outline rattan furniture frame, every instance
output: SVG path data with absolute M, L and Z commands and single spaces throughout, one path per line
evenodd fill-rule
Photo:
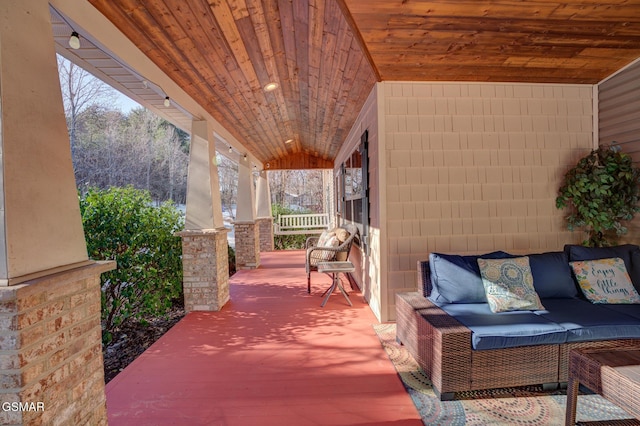
M 431 381 L 435 391 L 442 400 L 454 399 L 454 392 L 542 384 L 548 387 L 557 387 L 559 383 L 567 382 L 569 353 L 573 348 L 614 347 L 640 345 L 640 340 L 619 340 L 570 343 L 555 345 L 539 345 L 489 350 L 472 350 L 472 331 L 430 301 L 421 292 L 396 293 L 396 308 L 397 340 L 404 345 Z
M 355 224 L 345 224 L 339 227 L 349 232 L 349 237 L 337 247 L 329 247 L 317 246 L 319 236 L 315 236 L 307 238 L 305 243 L 306 255 L 305 269 L 307 274 L 307 292 L 311 293 L 311 271 L 318 271 L 318 263 L 323 262 L 340 261 L 344 261 L 348 260 L 352 245 L 359 237 L 359 230 Z M 313 254 L 318 254 L 320 257 L 314 258 Z
M 579 383 L 583 385 L 620 407 L 636 418 L 640 420 L 640 346 L 625 347 L 601 347 L 586 349 L 579 349 L 571 350 L 569 356 L 569 379 L 567 391 L 566 425 L 574 425 L 576 420 L 576 412 Z

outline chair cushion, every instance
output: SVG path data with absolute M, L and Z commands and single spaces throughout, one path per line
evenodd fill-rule
M 351 234 L 345 229 L 343 228 L 336 228 L 335 230 L 335 234 L 338 240 L 340 245 L 347 241 Z M 348 254 L 350 254 L 346 251 L 342 251 L 337 253 L 336 254 L 336 260 L 339 261 L 346 261 L 348 258 Z
M 618 258 L 569 262 L 583 293 L 587 299 L 593 303 L 640 303 L 640 296 L 633 286 L 623 260 Z
M 469 255 L 465 256 L 437 253 L 431 253 L 429 257 L 429 264 L 431 271 L 431 292 L 429 299 L 437 304 L 450 303 L 487 303 L 479 267 L 477 262 L 477 258 L 495 259 L 512 257 L 510 254 L 500 251 L 479 255 Z
M 317 246 L 326 247 L 327 245 L 328 240 L 336 235 L 334 230 L 324 230 L 319 237 L 317 242 Z
M 567 342 L 575 342 L 633 338 L 640 338 L 640 319 L 608 308 L 603 305 L 593 304 L 582 299 L 542 299 L 545 309 L 534 313 L 567 329 Z
M 498 349 L 521 346 L 548 344 L 560 344 L 566 342 L 567 330 L 559 325 L 530 311 L 514 311 L 499 313 L 492 313 L 488 304 L 473 303 L 475 304 L 450 304 L 442 306 L 443 310 L 471 330 L 472 334 L 472 346 L 475 350 Z
M 323 240 L 320 239 L 315 249 L 312 249 L 310 256 L 310 261 L 311 265 L 317 265 L 317 263 L 324 261 L 330 261 L 336 259 L 336 252 L 327 250 L 321 250 L 322 247 L 329 247 L 333 248 L 338 247 L 339 243 L 337 238 L 334 233 L 328 233 L 329 236 Z
M 342 228 L 336 228 L 334 231 L 336 236 L 341 244 L 342 243 L 343 243 L 349 238 L 350 234 L 346 229 Z
M 479 265 L 487 300 L 491 311 L 495 313 L 508 311 L 529 310 L 538 310 L 543 308 L 539 298 L 535 291 L 528 256 L 505 259 L 477 259 Z
M 547 252 L 538 254 L 528 254 L 529 262 L 533 279 L 533 284 L 537 294 L 541 298 L 560 298 L 564 297 L 571 298 L 578 296 L 578 289 L 573 279 L 572 272 L 568 262 L 567 254 L 563 252 Z

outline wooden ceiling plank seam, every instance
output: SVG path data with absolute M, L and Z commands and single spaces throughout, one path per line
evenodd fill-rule
M 360 28 L 352 14 L 350 6 L 347 4 L 347 0 L 335 0 L 337 4 L 340 8 L 345 19 L 349 25 L 351 31 L 358 42 L 360 49 L 369 63 L 373 72 L 377 79 L 377 81 L 382 81 L 382 78 L 375 61 L 368 48 L 366 41 L 360 31 Z
M 260 44 L 255 34 L 253 23 L 249 17 L 245 17 L 240 21 L 236 21 L 239 33 L 242 38 L 255 73 L 259 80 L 261 85 L 265 84 L 271 79 L 264 63 L 264 58 Z M 260 106 L 262 126 L 265 130 L 263 142 L 269 152 L 278 153 L 278 148 L 273 142 L 283 138 L 282 134 L 284 129 L 279 126 L 273 115 L 269 100 L 261 86 L 260 89 L 254 91 L 253 95 L 257 103 L 256 106 Z M 268 109 L 271 113 L 271 118 L 264 113 L 264 108 Z
M 261 89 L 260 82 L 251 63 L 247 48 L 242 39 L 234 17 L 227 0 L 221 0 L 219 1 L 209 2 L 209 6 L 216 22 L 235 57 L 239 67 L 245 78 L 247 83 L 252 90 Z
M 334 118 L 330 112 L 337 96 L 337 92 L 340 87 L 340 81 L 346 60 L 347 52 L 342 46 L 345 44 L 350 44 L 353 34 L 346 19 L 340 19 L 335 32 L 326 33 L 326 41 L 323 42 L 332 48 L 330 57 L 326 58 L 325 66 L 322 70 L 324 77 L 326 80 L 325 87 L 329 88 L 325 92 L 322 102 L 326 117 L 324 121 L 321 133 L 324 137 L 324 129 L 328 128 L 328 123 Z M 336 9 L 338 5 L 334 2 Z M 333 154 L 337 155 L 337 151 Z
M 350 128 L 345 129 L 345 119 L 351 112 L 345 112 L 351 90 L 346 90 L 347 88 L 352 89 L 352 85 L 358 80 L 355 76 L 361 62 L 366 60 L 363 55 L 358 55 L 350 53 L 346 62 L 341 83 L 345 88 L 339 90 L 339 96 L 335 103 L 333 116 L 340 118 L 337 120 L 332 120 L 329 131 L 342 145 L 342 135 L 346 135 L 350 130 Z M 357 41 L 354 36 L 350 51 L 357 52 L 359 48 Z M 358 93 L 355 89 L 353 92 Z
M 258 117 L 254 114 L 250 104 L 252 101 L 248 95 L 247 91 L 233 90 L 229 88 L 237 88 L 235 82 L 237 77 L 243 77 L 237 66 L 230 70 L 228 69 L 229 61 L 220 60 L 222 66 L 210 65 L 219 72 L 212 74 L 213 78 L 220 82 L 220 85 L 214 85 L 213 89 L 210 93 L 216 94 L 216 99 L 208 103 L 218 110 L 220 104 L 241 111 L 247 111 L 252 112 L 252 117 L 245 114 L 236 115 L 234 120 L 229 120 L 221 121 L 229 124 L 238 123 L 247 120 L 250 122 L 259 122 Z M 217 28 L 217 24 L 211 15 L 208 6 L 198 11 L 194 11 L 194 15 L 197 17 L 200 28 Z M 230 52 L 230 48 L 226 42 L 222 43 L 210 38 L 213 31 L 206 31 L 202 39 L 208 41 L 210 45 L 214 47 L 218 58 L 225 53 L 219 48 L 222 46 L 227 47 L 226 52 Z M 218 92 L 225 90 L 231 95 L 226 99 L 218 98 Z M 249 135 L 245 133 L 244 138 L 238 138 L 248 144 L 250 143 Z M 200 52 L 206 58 L 210 57 L 204 52 Z M 227 82 L 225 85 L 224 80 L 220 80 L 220 74 Z M 224 37 L 218 31 L 220 38 Z M 233 73 L 239 74 L 233 78 Z M 234 92 L 237 96 L 233 96 Z
M 310 131 L 313 135 L 313 138 L 307 142 L 313 145 L 313 150 L 318 152 L 318 138 L 317 138 L 320 122 L 318 115 L 319 106 L 320 80 L 320 69 L 322 62 L 321 58 L 324 56 L 326 46 L 322 45 L 324 28 L 324 8 L 325 0 L 309 0 L 309 16 L 308 35 L 309 41 L 308 45 L 309 53 L 309 121 Z
M 614 5 L 603 2 L 595 2 L 590 5 L 585 5 L 583 1 L 575 2 L 546 2 L 538 1 L 532 2 L 525 8 L 521 0 L 482 1 L 470 0 L 415 2 L 396 2 L 372 1 L 362 2 L 358 0 L 344 0 L 349 10 L 354 16 L 376 13 L 381 16 L 400 14 L 408 16 L 430 16 L 446 18 L 454 18 L 458 16 L 487 16 L 502 19 L 509 19 L 519 17 L 525 14 L 531 14 L 539 19 L 560 20 L 589 20 L 596 16 L 600 19 L 614 21 L 629 16 L 633 16 L 634 6 L 637 7 L 637 2 L 628 2 L 623 5 Z
M 343 86 L 347 64 L 351 50 L 351 46 L 354 39 L 354 35 L 349 26 L 345 24 L 344 28 L 345 34 L 340 36 L 341 43 L 336 49 L 333 69 L 335 70 L 331 76 L 333 80 L 331 85 L 332 89 L 328 94 L 325 106 L 327 113 L 327 124 L 323 129 L 322 136 L 335 145 L 335 136 L 330 132 L 334 127 L 330 123 L 336 123 L 341 119 L 337 114 L 336 105 L 340 96 L 341 92 L 347 90 L 351 92 L 348 88 Z M 337 150 L 331 155 L 331 147 L 326 147 L 325 155 L 330 155 L 332 159 L 337 155 Z
M 276 61 L 276 55 L 271 40 L 270 32 L 266 17 L 267 12 L 260 0 L 247 0 L 248 11 L 255 28 L 255 33 L 260 49 L 264 56 L 263 60 L 268 76 L 268 82 L 280 82 L 281 79 Z M 274 117 L 280 133 L 279 138 L 270 141 L 279 157 L 285 153 L 282 142 L 287 139 L 291 132 L 289 117 L 283 92 L 283 88 L 279 87 L 278 89 L 265 95 L 267 104 L 271 110 Z
M 284 42 L 282 35 L 282 25 L 280 17 L 280 13 L 277 3 L 272 1 L 263 2 L 265 21 L 269 43 L 273 52 L 273 63 L 277 70 L 274 71 L 280 86 L 275 97 L 280 116 L 284 122 L 286 133 L 283 140 L 273 142 L 279 143 L 283 155 L 287 155 L 287 150 L 284 146 L 284 142 L 289 139 L 294 139 L 298 132 L 297 125 L 291 124 L 297 122 L 296 110 L 296 105 L 293 101 L 294 97 L 294 92 L 292 88 L 292 84 L 293 78 L 289 76 L 289 71 L 287 64 Z
M 301 144 L 304 146 L 310 139 L 312 133 L 310 128 L 309 105 L 309 41 L 308 37 L 309 9 L 309 4 L 308 0 L 297 0 L 292 3 L 293 7 L 293 23 L 295 35 L 295 63 L 297 64 L 298 76 L 298 81 L 300 109 L 299 119 L 301 124 Z
M 368 64 L 364 58 L 361 58 L 359 66 L 356 70 L 356 76 L 353 88 L 355 92 L 359 94 L 359 98 L 351 100 L 351 105 L 345 103 L 344 106 L 338 106 L 338 112 L 342 107 L 342 110 L 338 124 L 339 127 L 342 131 L 343 137 L 346 137 L 351 129 L 351 125 L 356 119 L 361 110 L 352 108 L 353 104 L 362 105 L 365 103 L 367 98 L 377 81 L 372 73 L 368 74 L 364 72 L 369 69 Z M 340 139 L 338 146 L 341 146 L 344 141 Z M 358 78 L 358 76 L 362 76 L 362 78 Z
M 296 120 L 296 130 L 293 136 L 294 142 L 285 147 L 288 153 L 293 150 L 301 150 L 303 142 L 303 131 L 302 108 L 299 101 L 300 97 L 300 84 L 299 79 L 300 72 L 296 63 L 296 30 L 293 17 L 293 3 L 287 0 L 278 0 L 278 7 L 281 25 L 281 34 L 285 57 L 285 63 L 287 70 L 287 75 L 289 76 L 288 87 L 291 93 L 291 101 Z
M 195 86 L 202 88 L 203 85 L 209 85 L 206 77 L 201 75 L 196 69 L 188 67 L 182 67 L 180 72 L 174 72 L 158 62 L 165 56 L 159 54 L 158 59 L 154 60 L 154 54 L 149 57 L 160 66 L 162 70 L 178 82 L 181 88 L 200 104 L 204 106 L 211 104 L 212 101 L 225 102 L 225 100 L 217 95 L 217 91 L 210 86 L 205 90 L 195 90 Z M 221 111 L 217 110 L 212 111 L 212 116 L 221 122 L 236 121 L 241 121 L 245 116 L 241 109 L 236 108 L 232 105 L 227 105 L 228 107 Z M 172 58 L 171 63 L 175 63 L 181 60 L 180 52 L 172 52 L 168 50 L 164 52 Z M 214 95 L 214 99 L 204 97 L 202 93 L 208 93 Z M 240 140 L 242 140 L 241 134 L 236 131 L 234 135 Z M 194 81 L 197 82 L 197 86 L 192 85 Z M 189 64 L 193 65 L 193 61 L 189 60 Z
M 246 107 L 240 107 L 240 111 L 251 111 L 253 115 L 252 117 L 243 114 L 246 120 L 239 120 L 228 124 L 234 127 L 238 127 L 240 123 L 246 122 L 259 125 L 262 128 L 256 132 L 255 126 L 252 133 L 248 132 L 248 127 L 241 125 L 243 132 L 243 137 L 239 139 L 250 145 L 254 144 L 256 149 L 256 158 L 265 157 L 265 153 L 264 149 L 269 146 L 269 136 L 272 129 L 266 114 L 260 106 L 259 102 L 255 102 L 256 92 L 263 95 L 257 75 L 247 71 L 245 68 L 250 66 L 251 61 L 244 60 L 245 67 L 243 63 L 237 62 L 237 69 L 232 72 L 236 74 L 235 78 L 231 75 L 232 81 L 229 85 L 238 87 L 238 91 L 241 95 L 239 98 L 244 101 Z M 235 47 L 229 38 L 228 33 L 230 31 L 233 40 L 241 40 L 238 27 L 230 24 L 225 26 L 228 32 L 225 34 L 225 30 L 219 23 L 220 19 L 215 16 L 215 10 L 211 9 L 210 3 L 208 6 L 209 13 L 213 13 L 212 22 L 214 27 L 221 28 L 221 40 L 229 51 L 236 53 L 243 50 L 242 47 Z M 220 7 L 227 20 L 233 13 L 230 8 Z M 251 87 L 251 83 L 247 78 L 254 78 L 254 86 L 259 87 L 258 91 Z M 237 16 L 246 16 L 237 12 L 243 8 L 235 8 Z M 237 85 L 244 81 L 248 84 L 244 87 Z M 262 102 L 263 106 L 267 103 L 266 99 L 263 97 Z M 255 144 L 255 140 L 262 142 L 259 144 Z M 239 99 L 235 96 L 234 100 Z

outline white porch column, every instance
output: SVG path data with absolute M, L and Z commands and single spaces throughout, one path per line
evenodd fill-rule
M 100 274 L 114 267 L 114 262 L 98 263 L 89 261 L 84 237 L 58 74 L 48 0 L 1 0 L 0 5 L 0 322 L 0 376 L 0 407 L 8 402 L 33 403 L 34 411 L 0 410 L 0 424 L 107 424 L 100 319 Z
M 183 284 L 186 312 L 197 310 L 219 311 L 229 299 L 229 282 L 227 230 L 224 226 L 223 221 L 215 147 L 214 134 L 206 121 L 193 121 L 188 176 L 186 207 L 185 230 L 178 234 L 182 237 L 183 255 Z
M 259 237 L 259 248 L 261 252 L 266 251 L 273 251 L 274 247 L 273 232 L 273 220 L 271 208 L 271 202 L 270 189 L 268 181 L 268 172 L 263 170 L 259 175 L 256 182 L 256 208 L 257 214 L 256 222 L 258 227 Z
M 236 220 L 234 224 L 235 232 L 236 269 L 253 269 L 258 267 L 260 262 L 260 252 L 258 228 L 256 225 L 256 206 L 254 182 L 254 178 L 250 166 L 246 161 L 240 160 L 238 164 L 238 182 L 237 201 Z

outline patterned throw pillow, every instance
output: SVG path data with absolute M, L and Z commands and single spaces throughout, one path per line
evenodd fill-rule
M 324 240 L 321 245 L 319 244 L 316 246 L 316 250 L 313 250 L 310 256 L 312 266 L 320 262 L 333 260 L 335 256 L 335 251 L 323 250 L 318 249 L 321 247 L 330 247 L 335 248 L 340 244 L 338 239 L 334 232 Z
M 594 260 L 569 262 L 583 293 L 587 299 L 593 303 L 628 304 L 635 304 L 640 303 L 640 296 L 632 284 L 623 260 L 620 257 Z
M 533 279 L 529 263 L 529 257 L 502 259 L 477 259 L 486 295 L 491 311 L 495 313 L 508 311 L 523 310 L 537 310 L 544 309 L 536 292 L 533 285 Z

